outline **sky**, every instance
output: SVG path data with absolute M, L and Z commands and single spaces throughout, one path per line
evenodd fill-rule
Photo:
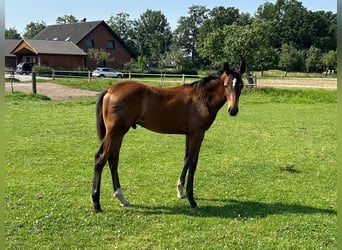
M 22 34 L 26 25 L 32 22 L 40 22 L 44 21 L 48 26 L 56 23 L 56 17 L 67 15 L 72 15 L 79 19 L 85 18 L 89 21 L 93 21 L 102 20 L 107 21 L 111 16 L 121 12 L 125 12 L 129 14 L 131 20 L 138 19 L 140 15 L 148 9 L 161 11 L 166 17 L 172 30 L 176 29 L 178 20 L 182 16 L 187 16 L 189 7 L 193 5 L 203 5 L 210 9 L 217 6 L 233 7 L 237 8 L 241 12 L 247 12 L 254 15 L 258 7 L 266 2 L 276 3 L 276 0 L 182 0 L 136 0 L 114 1 L 68 0 L 51 1 L 43 0 L 33 0 L 29 1 L 17 0 L 5 0 L 5 25 L 6 29 L 15 28 L 18 32 Z M 336 13 L 337 9 L 337 0 L 302 0 L 303 6 L 309 10 L 316 11 L 320 10 L 329 11 Z

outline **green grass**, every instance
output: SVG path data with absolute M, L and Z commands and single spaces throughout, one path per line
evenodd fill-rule
M 56 83 L 71 87 L 89 90 L 98 91 L 102 91 L 109 86 L 118 82 L 128 80 L 127 78 L 121 79 L 98 78 L 92 78 L 88 83 L 88 79 L 76 78 L 57 78 L 52 82 Z M 133 80 L 160 87 L 170 87 L 180 85 L 182 84 L 182 78 L 168 78 L 164 80 L 166 81 L 162 81 L 157 77 L 141 77 L 139 78 L 134 78 Z M 193 81 L 197 79 L 192 78 L 192 79 L 188 78 L 187 81 Z
M 114 198 L 109 170 L 105 168 L 102 179 L 101 202 L 105 213 L 93 214 L 90 196 L 93 174 L 93 159 L 99 143 L 96 137 L 95 122 L 95 98 L 83 98 L 65 101 L 50 101 L 40 97 L 7 94 L 5 100 L 6 151 L 5 156 L 6 181 L 5 198 L 6 206 L 5 215 L 6 249 L 242 249 L 336 249 L 336 209 L 336 168 L 336 91 L 314 90 L 298 90 L 254 89 L 245 91 L 241 98 L 239 116 L 232 118 L 227 115 L 226 107 L 222 108 L 204 140 L 195 179 L 195 195 L 200 209 L 190 209 L 187 200 L 178 200 L 175 185 L 183 165 L 184 137 L 179 135 L 166 135 L 154 133 L 139 127 L 126 135 L 121 151 L 119 167 L 121 182 L 126 197 L 133 206 L 122 208 Z

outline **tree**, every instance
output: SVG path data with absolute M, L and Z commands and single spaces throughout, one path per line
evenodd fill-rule
M 56 23 L 59 24 L 75 23 L 79 22 L 78 21 L 76 17 L 72 15 L 69 15 L 65 14 L 67 15 L 57 17 L 56 19 Z
M 286 43 L 292 43 L 298 50 L 309 49 L 311 45 L 320 49 L 324 52 L 331 50 L 336 50 L 336 30 L 337 24 L 336 15 L 331 12 L 326 12 L 322 11 L 314 12 L 307 10 L 303 5 L 301 1 L 293 0 L 278 0 L 274 3 L 267 2 L 258 7 L 255 18 L 262 21 L 269 21 L 272 23 L 272 27 L 270 35 L 273 47 L 279 48 Z
M 135 38 L 139 54 L 146 57 L 149 65 L 152 66 L 158 66 L 161 56 L 166 53 L 169 49 L 171 42 L 172 35 L 170 26 L 164 14 L 161 13 L 161 11 L 146 10 L 139 18 L 134 24 L 135 26 Z
M 43 21 L 41 22 L 32 22 L 26 25 L 25 30 L 23 36 L 25 38 L 33 38 L 35 36 L 46 27 L 46 23 Z
M 107 22 L 108 24 L 113 30 L 128 46 L 132 52 L 135 57 L 138 53 L 138 47 L 134 32 L 134 21 L 133 21 L 129 19 L 130 15 L 129 14 L 124 12 L 120 12 L 115 15 L 111 15 L 108 21 Z
M 188 64 L 186 62 L 184 52 L 175 46 L 172 46 L 168 52 L 165 55 L 163 59 L 163 63 L 164 65 L 169 67 L 173 67 L 178 70 L 187 70 L 188 68 L 187 69 Z
M 190 7 L 188 12 L 189 16 L 185 17 L 183 16 L 179 19 L 177 28 L 174 32 L 174 43 L 179 49 L 183 50 L 190 59 L 195 66 L 198 67 L 200 63 L 200 60 L 198 51 L 199 37 L 198 38 L 200 28 L 205 20 L 208 18 L 208 10 L 206 7 L 198 5 L 194 5 Z
M 296 0 L 277 0 L 275 4 L 267 2 L 263 5 L 258 7 L 255 17 L 259 20 L 266 21 L 270 21 L 272 24 L 271 34 L 272 39 L 272 43 L 275 48 L 280 48 L 283 44 L 288 43 L 294 44 L 296 48 L 303 49 L 309 49 L 311 40 L 310 35 L 310 31 L 312 27 L 308 15 L 309 13 L 306 8 L 304 8 L 301 2 Z
M 106 62 L 115 61 L 113 60 L 115 59 L 110 57 L 110 53 L 106 52 L 105 50 L 101 48 L 102 49 L 93 48 L 89 48 L 87 52 L 88 56 L 92 59 L 95 60 L 97 65 L 102 64 L 105 66 Z
M 124 12 L 120 12 L 115 15 L 111 15 L 108 21 L 107 22 L 108 24 L 118 36 L 126 42 L 132 39 L 133 27 L 133 21 L 129 19 L 130 15 L 129 14 Z
M 304 61 L 303 63 L 304 54 L 303 52 L 296 49 L 293 44 L 284 44 L 281 49 L 279 64 L 279 67 L 285 70 L 285 77 L 289 71 L 301 71 L 303 67 Z
M 325 53 L 322 57 L 321 61 L 324 67 L 325 67 L 325 71 L 328 72 L 328 69 L 336 69 L 337 65 L 337 55 L 336 51 L 330 50 L 329 52 Z
M 250 25 L 240 26 L 235 23 L 231 25 L 227 25 L 210 33 L 204 41 L 203 45 L 200 49 L 200 54 L 204 57 L 208 58 L 216 67 L 220 65 L 225 61 L 230 60 L 228 61 L 236 65 L 240 64 L 241 60 L 245 60 L 247 66 L 245 75 L 250 76 L 250 69 L 256 65 L 256 62 L 260 62 L 261 58 L 256 58 L 262 56 L 266 57 L 267 53 L 274 53 L 269 41 L 268 31 L 271 25 L 267 22 L 254 21 Z
M 5 29 L 5 39 L 21 39 L 21 35 L 19 34 L 15 28 L 8 28 L 10 29 Z
M 311 46 L 307 52 L 306 55 L 305 61 L 305 65 L 307 73 L 309 73 L 310 69 L 318 70 L 321 66 L 321 60 L 322 56 L 321 51 L 320 49 L 313 46 Z
M 261 48 L 255 51 L 254 62 L 253 70 L 259 70 L 261 71 L 261 75 L 262 77 L 265 70 L 273 69 L 277 68 L 279 60 L 278 50 L 274 48 L 270 47 L 261 47 Z
M 336 50 L 337 40 L 336 41 L 337 33 L 337 22 L 336 15 L 331 12 L 318 11 L 316 12 L 309 12 L 309 21 L 312 28 L 308 31 L 310 38 L 310 45 L 314 46 L 322 50 L 322 52 L 327 52 L 330 50 Z

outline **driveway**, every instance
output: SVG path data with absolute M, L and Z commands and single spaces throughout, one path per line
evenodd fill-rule
M 100 92 L 71 88 L 63 85 L 52 83 L 37 83 L 37 94 L 40 94 L 48 96 L 51 100 L 62 100 L 79 97 L 97 96 Z M 32 93 L 32 84 L 30 83 L 13 83 L 13 91 Z M 5 83 L 5 92 L 10 92 L 12 91 L 12 87 L 10 83 Z

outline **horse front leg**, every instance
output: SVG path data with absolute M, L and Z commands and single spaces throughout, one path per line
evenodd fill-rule
M 95 161 L 94 174 L 92 192 L 92 198 L 94 207 L 94 211 L 95 213 L 102 212 L 101 206 L 100 203 L 100 193 L 101 177 L 103 168 L 106 162 L 106 159 L 104 158 L 103 149 L 103 145 L 102 143 L 98 151 L 95 155 Z
M 188 169 L 188 157 L 189 155 L 188 136 L 186 136 L 186 144 L 185 148 L 184 163 L 183 169 L 181 173 L 180 177 L 177 184 L 177 197 L 181 199 L 186 197 L 186 195 L 184 193 L 184 188 L 186 176 Z
M 196 208 L 198 207 L 196 202 L 194 198 L 193 186 L 194 184 L 194 177 L 197 166 L 200 148 L 204 137 L 204 132 L 199 132 L 199 133 L 189 136 L 189 153 L 187 161 L 188 169 L 188 175 L 186 189 L 186 194 L 191 208 Z

